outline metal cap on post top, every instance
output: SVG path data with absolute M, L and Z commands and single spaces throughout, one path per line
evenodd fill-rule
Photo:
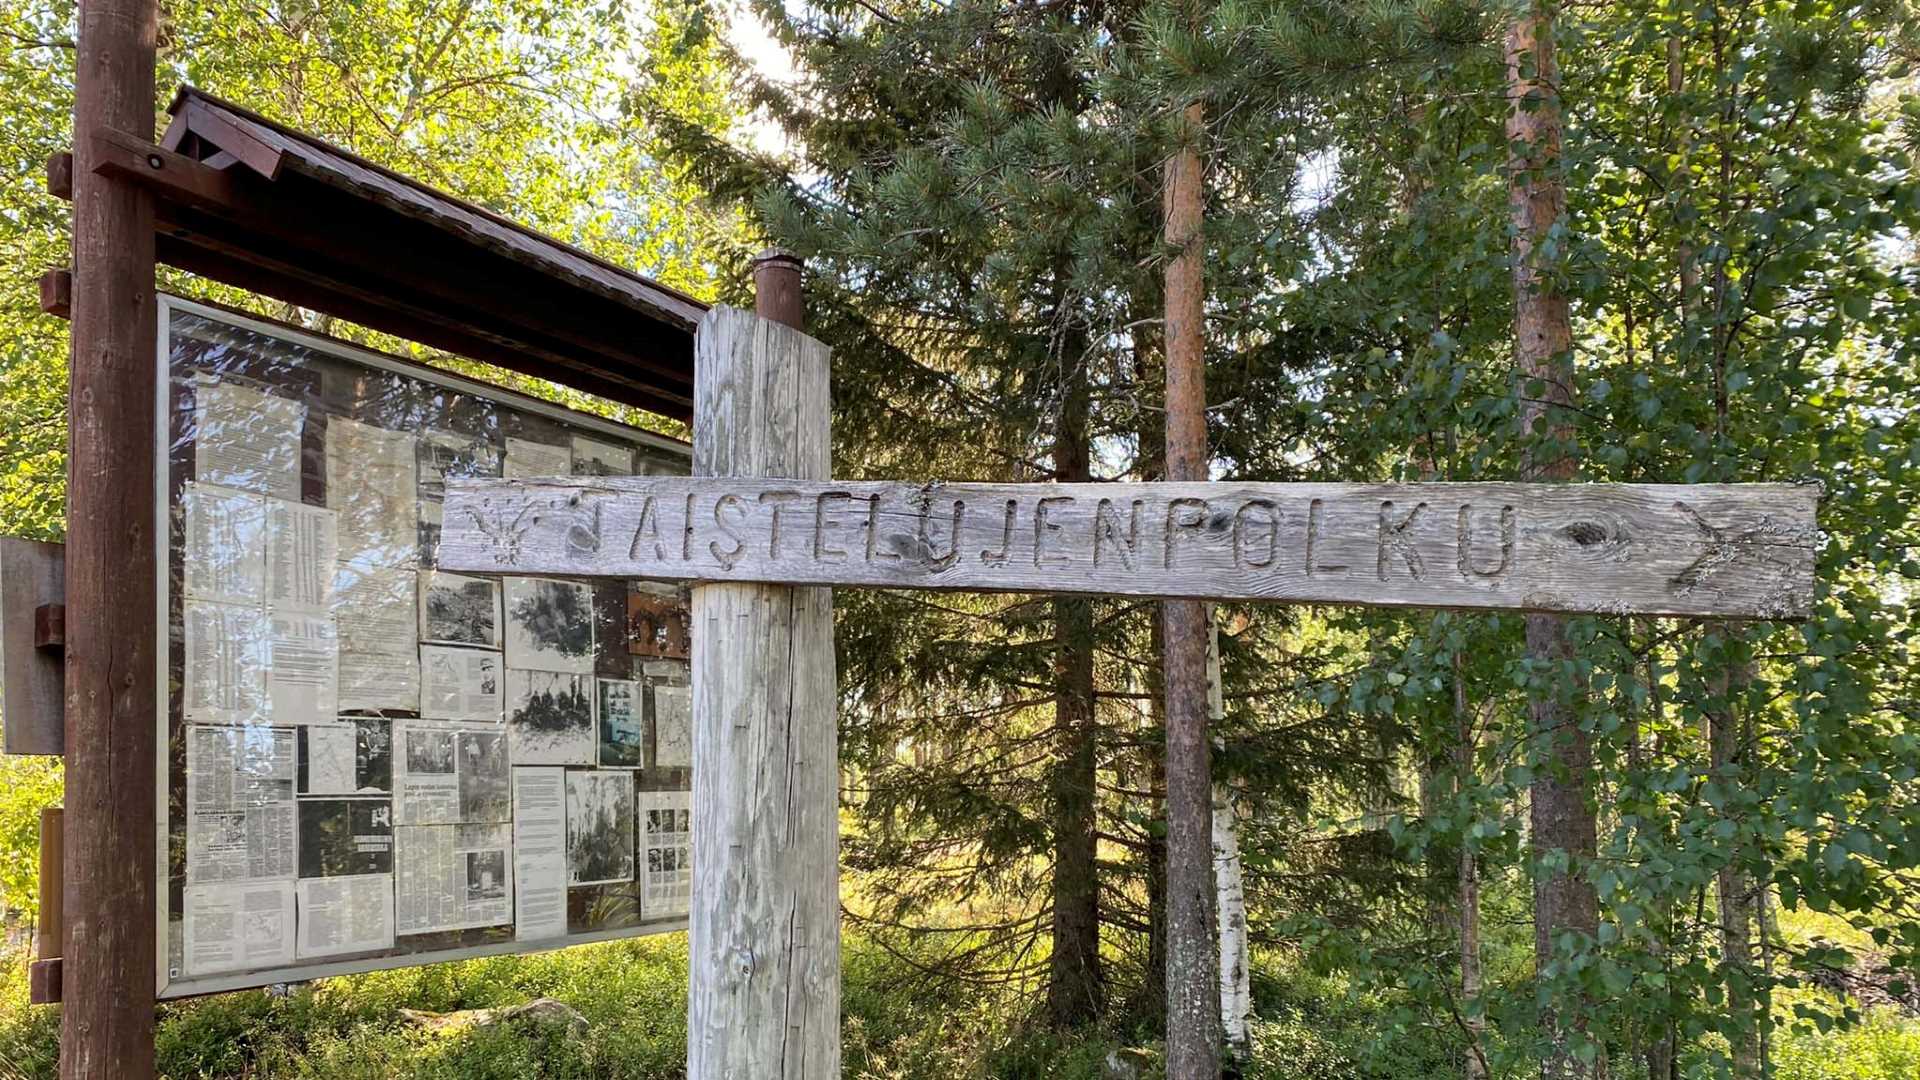
M 802 279 L 803 260 L 791 252 L 778 248 L 766 250 L 752 262 L 755 296 L 755 312 L 759 316 L 796 329 L 804 329 Z

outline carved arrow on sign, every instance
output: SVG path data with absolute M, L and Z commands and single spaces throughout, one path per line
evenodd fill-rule
M 1818 488 L 1806 485 L 1284 484 L 1196 483 L 1040 485 L 637 477 L 580 479 L 450 481 L 439 561 L 447 569 L 481 572 L 984 591 L 1057 592 L 1286 602 L 1764 618 L 1803 617 L 1812 601 Z

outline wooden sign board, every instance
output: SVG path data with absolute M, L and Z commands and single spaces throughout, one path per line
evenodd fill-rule
M 1792 618 L 1806 615 L 1813 595 L 1818 487 L 1810 485 L 1352 484 L 1163 483 L 1050 485 L 641 477 L 584 480 L 470 480 L 449 485 L 441 552 L 442 566 L 464 571 L 951 590 L 1105 594 L 1203 599 L 1742 618 Z
M 43 607 L 64 604 L 65 561 L 63 545 L 0 536 L 0 692 L 5 693 L 0 715 L 4 720 L 4 752 L 10 754 L 60 755 L 64 753 L 64 661 L 60 650 L 41 647 L 48 630 L 41 615 L 37 634 L 36 621 Z

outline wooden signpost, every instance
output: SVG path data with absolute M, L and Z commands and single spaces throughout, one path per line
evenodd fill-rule
M 442 540 L 447 565 L 491 572 L 950 590 L 1104 594 L 1203 599 L 1690 616 L 1789 617 L 1804 613 L 1811 599 L 1816 487 L 1795 485 L 1307 484 L 1209 483 L 1034 484 L 851 482 L 729 478 L 616 478 L 485 482 L 451 497 Z
M 695 874 L 691 918 L 690 1078 L 835 1076 L 839 1073 L 836 747 L 831 608 L 827 586 L 1075 593 L 1315 603 L 1744 618 L 1802 618 L 1812 603 L 1818 487 L 1797 485 L 1313 484 L 1187 483 L 1032 485 L 828 480 L 827 349 L 794 329 L 723 307 L 702 321 L 696 344 L 695 477 L 463 481 L 449 484 L 440 564 L 459 571 L 694 581 Z

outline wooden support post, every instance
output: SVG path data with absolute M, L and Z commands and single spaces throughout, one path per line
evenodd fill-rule
M 94 172 L 92 131 L 107 129 L 152 138 L 157 0 L 81 0 L 74 106 L 72 355 L 70 368 L 66 660 L 66 827 L 61 1078 L 147 1080 L 154 1072 L 155 923 L 156 617 L 154 465 L 156 320 L 152 199 L 140 186 Z
M 40 907 L 36 938 L 36 958 L 29 966 L 29 1001 L 34 1004 L 56 1003 L 62 1000 L 62 951 L 64 935 L 64 845 L 63 810 L 59 807 L 42 808 L 39 848 L 39 885 Z
M 840 1075 L 837 729 L 831 590 L 825 587 L 710 583 L 692 589 L 694 746 L 694 877 L 690 921 L 689 1079 L 696 1080 L 831 1078 Z M 824 479 L 829 476 L 828 349 L 795 329 L 733 309 L 715 308 L 700 323 L 696 340 L 694 474 Z M 757 263 L 756 278 L 791 274 L 793 287 L 775 310 L 798 316 L 798 263 L 786 258 Z

